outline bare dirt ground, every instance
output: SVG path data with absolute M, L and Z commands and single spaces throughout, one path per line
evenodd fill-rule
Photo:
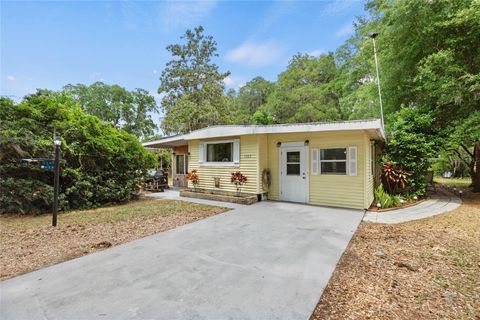
M 463 204 L 457 209 L 449 213 L 429 218 L 396 225 L 385 225 L 369 223 L 362 223 L 341 259 L 324 293 L 311 318 L 316 319 L 480 319 L 480 196 L 467 193 Z
M 57 263 L 78 257 L 106 248 L 170 229 L 227 211 L 229 209 L 178 201 L 151 199 L 142 199 L 124 205 L 101 208 L 97 209 L 67 212 L 59 215 L 57 228 L 51 226 L 51 215 L 29 216 L 0 217 L 0 280 L 4 280 L 15 276 Z

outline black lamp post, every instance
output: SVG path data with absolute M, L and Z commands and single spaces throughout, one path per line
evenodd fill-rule
M 57 223 L 58 200 L 59 192 L 59 186 L 60 164 L 60 151 L 61 141 L 59 137 L 55 136 L 54 140 L 55 150 L 54 176 L 54 196 L 53 209 L 52 226 L 56 227 Z

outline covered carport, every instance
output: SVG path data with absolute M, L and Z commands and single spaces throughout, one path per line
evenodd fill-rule
M 188 143 L 186 140 L 179 138 L 181 136 L 172 136 L 164 139 L 148 142 L 142 144 L 145 148 L 152 149 L 168 149 L 172 150 L 172 185 L 175 187 L 188 187 L 188 182 L 186 178 L 186 174 L 188 173 L 188 161 L 189 163 Z

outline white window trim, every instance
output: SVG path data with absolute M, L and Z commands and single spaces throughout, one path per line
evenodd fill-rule
M 224 140 L 208 141 L 200 142 L 203 149 L 203 153 L 198 155 L 199 157 L 204 157 L 199 160 L 200 165 L 204 167 L 210 166 L 211 167 L 240 167 L 240 146 L 239 148 L 240 139 L 232 139 L 228 140 Z M 233 143 L 232 152 L 232 158 L 234 161 L 228 162 L 207 162 L 207 144 L 222 144 L 225 143 Z M 238 144 L 238 162 L 235 158 L 235 153 L 236 144 Z
M 328 175 L 335 176 L 349 176 L 348 169 L 348 146 L 335 146 L 331 147 L 323 147 L 319 148 L 318 161 L 318 167 L 319 175 L 324 175 L 324 176 Z M 322 162 L 345 162 L 346 167 L 346 171 L 345 174 L 341 173 L 322 173 L 321 166 Z M 344 160 L 322 160 L 321 155 L 321 150 L 325 150 L 323 149 L 345 149 L 346 153 L 346 159 Z
M 280 146 L 285 148 L 292 147 L 301 147 L 305 146 L 305 142 L 279 142 L 281 143 Z

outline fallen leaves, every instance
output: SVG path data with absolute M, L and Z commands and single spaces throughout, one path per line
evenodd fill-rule
M 50 265 L 71 259 L 129 241 L 167 230 L 227 211 L 223 208 L 166 200 L 146 199 L 124 205 L 60 214 L 58 227 L 50 227 L 50 216 L 40 217 L 25 216 L 21 217 L 1 217 L 0 242 L 0 279 L 3 280 Z
M 369 223 L 362 223 L 341 259 L 311 318 L 313 319 L 480 319 L 480 195 L 468 194 L 463 205 L 452 212 L 430 218 L 397 225 L 385 225 Z

